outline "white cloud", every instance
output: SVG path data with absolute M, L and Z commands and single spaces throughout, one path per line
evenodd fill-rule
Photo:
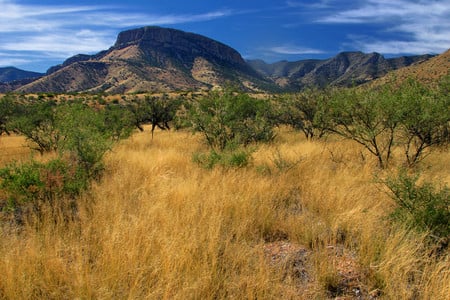
M 378 33 L 380 36 L 388 34 L 392 36 L 396 34 L 397 38 L 389 38 L 381 37 L 377 39 L 368 36 L 358 37 L 352 41 L 362 50 L 369 52 L 374 51 L 389 54 L 442 52 L 450 47 L 450 0 L 439 1 L 433 0 L 426 1 L 422 0 L 418 1 L 404 0 L 368 0 L 361 5 L 355 8 L 335 12 L 319 18 L 316 22 L 330 24 L 375 24 L 381 28 Z
M 306 8 L 310 8 L 321 9 L 330 7 L 330 4 L 331 0 L 325 0 L 315 1 L 312 3 L 305 3 L 305 1 L 294 1 L 290 0 L 292 1 L 286 1 L 286 3 L 287 7 L 292 8 L 301 7 Z
M 130 27 L 128 26 L 151 25 L 170 25 L 182 23 L 188 23 L 206 21 L 228 16 L 233 13 L 229 10 L 220 10 L 202 14 L 182 15 L 169 14 L 167 15 L 143 14 L 129 14 L 101 12 L 94 12 L 80 17 L 91 25 L 98 26 L 113 26 L 117 28 Z
M 269 51 L 273 53 L 280 54 L 292 55 L 313 54 L 319 54 L 323 53 L 323 51 L 316 49 L 307 48 L 298 46 L 288 45 L 284 45 L 282 46 L 277 46 L 269 48 Z
M 444 45 L 427 44 L 422 42 L 414 41 L 382 41 L 376 40 L 372 41 L 368 41 L 362 38 L 352 41 L 361 51 L 366 52 L 375 52 L 387 54 L 392 54 L 396 55 L 399 54 L 412 53 L 421 54 L 436 53 L 436 54 L 444 52 L 450 48 Z
M 31 62 L 31 60 L 28 60 L 23 58 L 19 58 L 9 57 L 8 56 L 0 58 L 0 67 L 13 66 L 23 65 Z
M 66 58 L 70 55 L 73 55 L 79 53 L 86 53 L 97 52 L 101 50 L 109 48 L 112 44 L 111 40 L 108 36 L 90 33 L 89 31 L 83 30 L 71 32 L 61 31 L 44 35 L 26 35 L 11 41 L 4 42 L 0 45 L 0 49 L 6 51 L 35 51 L 51 53 L 53 57 Z
M 318 19 L 317 22 L 324 23 L 380 23 L 393 20 L 397 22 L 405 21 L 416 22 L 426 22 L 426 19 L 435 16 L 444 18 L 450 13 L 450 2 L 446 0 L 442 2 L 434 1 L 425 1 L 397 0 L 368 0 L 365 4 L 359 7 L 336 12 L 330 15 L 325 16 Z

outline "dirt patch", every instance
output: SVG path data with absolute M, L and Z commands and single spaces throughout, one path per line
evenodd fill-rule
M 324 274 L 318 274 L 314 267 L 313 259 L 314 251 L 305 247 L 285 240 L 266 243 L 263 246 L 264 254 L 271 266 L 278 269 L 283 277 L 283 281 L 291 286 L 294 285 L 299 298 L 307 299 L 316 296 L 322 290 L 328 299 L 377 299 L 381 293 L 368 290 L 364 283 L 366 278 L 365 272 L 359 263 L 356 254 L 342 246 L 327 246 L 325 250 L 326 252 L 326 258 L 330 264 L 334 266 L 334 271 L 331 279 L 327 280 L 320 278 Z

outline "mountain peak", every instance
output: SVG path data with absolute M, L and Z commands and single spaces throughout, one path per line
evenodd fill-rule
M 132 29 L 120 32 L 118 36 L 115 44 L 112 48 L 121 48 L 126 47 L 132 45 L 137 45 L 146 41 L 149 42 L 160 43 L 171 42 L 174 36 L 186 34 L 185 32 L 178 30 L 169 28 L 165 28 L 156 26 L 147 26 L 139 28 L 135 29 Z
M 226 45 L 204 36 L 175 29 L 150 26 L 119 32 L 116 42 L 111 48 L 93 55 L 77 55 L 66 60 L 63 64 L 49 69 L 47 76 L 19 89 L 24 92 L 36 92 L 50 90 L 56 92 L 68 92 L 81 91 L 118 93 L 144 91 L 167 91 L 197 89 L 208 89 L 229 84 L 252 90 L 260 90 L 262 86 L 276 87 L 261 76 L 247 64 L 237 51 Z
M 246 64 L 242 57 L 237 51 L 226 45 L 214 40 L 201 35 L 170 28 L 166 28 L 154 26 L 149 26 L 140 28 L 124 31 L 119 34 L 113 49 L 120 49 L 131 46 L 137 46 L 146 52 L 151 51 L 162 51 L 178 57 L 191 65 L 197 57 L 207 55 L 207 59 L 211 59 L 234 66 L 238 65 L 245 66 Z

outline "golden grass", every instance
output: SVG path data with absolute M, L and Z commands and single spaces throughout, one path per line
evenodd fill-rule
M 30 151 L 27 145 L 25 138 L 21 136 L 15 135 L 7 136 L 3 135 L 5 136 L 0 136 L 0 167 L 10 162 L 16 160 L 20 160 L 26 158 Z
M 48 208 L 48 217 L 19 227 L 3 224 L 0 231 L 0 298 L 15 299 L 98 299 L 314 299 L 333 298 L 329 286 L 342 285 L 342 296 L 357 297 L 352 290 L 355 284 L 366 297 L 370 293 L 385 299 L 445 299 L 450 290 L 449 255 L 434 261 L 423 249 L 423 237 L 389 225 L 386 217 L 394 205 L 374 177 L 379 171 L 374 160 L 353 143 L 344 141 L 321 142 L 304 140 L 301 134 L 284 129 L 273 144 L 259 147 L 250 166 L 244 169 L 204 169 L 191 161 L 193 152 L 206 150 L 199 137 L 186 132 L 156 132 L 152 141 L 149 132 L 139 133 L 120 144 L 108 155 L 106 175 L 78 200 L 79 212 L 76 220 L 63 220 L 60 214 Z M 281 264 L 267 257 L 265 246 L 281 240 L 293 249 L 305 248 L 307 252 L 305 261 L 298 260 L 295 253 Z M 449 179 L 442 165 L 448 164 L 448 153 L 432 154 L 423 164 L 424 177 Z M 301 263 L 307 275 L 306 279 L 292 271 Z M 352 284 L 343 282 L 351 277 Z

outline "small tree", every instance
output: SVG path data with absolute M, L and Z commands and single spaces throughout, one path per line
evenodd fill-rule
M 392 215 L 393 219 L 419 231 L 426 231 L 430 233 L 432 237 L 438 238 L 448 238 L 450 235 L 450 189 L 446 186 L 437 189 L 431 182 L 425 182 L 419 185 L 417 182 L 419 175 L 408 175 L 403 169 L 397 177 L 388 178 L 384 183 L 390 191 L 390 195 L 397 205 L 397 207 Z
M 143 100 L 135 98 L 128 106 L 133 116 L 134 124 L 139 130 L 143 131 L 142 125 L 147 123 L 152 125 L 151 131 L 152 137 L 153 140 L 155 127 L 157 127 L 163 130 L 170 130 L 170 126 L 169 123 L 173 121 L 181 102 L 177 99 L 171 99 L 165 94 L 161 97 L 154 97 L 146 96 Z
M 105 129 L 110 132 L 113 140 L 118 141 L 118 140 L 128 138 L 131 134 L 134 127 L 134 116 L 130 110 L 123 106 L 116 104 L 111 104 L 106 106 L 105 110 L 103 111 L 105 124 Z
M 288 125 L 295 129 L 302 130 L 308 140 L 317 136 L 321 137 L 323 135 L 324 131 L 320 124 L 317 124 L 315 120 L 321 102 L 326 102 L 330 94 L 329 90 L 308 89 L 296 94 L 286 94 L 276 100 L 279 108 L 278 117 L 280 123 Z
M 214 150 L 221 151 L 231 146 L 241 145 L 245 146 L 253 142 L 266 141 L 270 141 L 274 138 L 273 127 L 273 120 L 270 114 L 272 110 L 268 101 L 254 99 L 245 94 L 236 94 L 229 90 L 222 92 L 213 92 L 209 95 L 195 102 L 193 102 L 187 116 L 187 121 L 194 131 L 202 133 L 208 145 Z
M 408 80 L 399 88 L 395 95 L 399 105 L 401 137 L 401 142 L 404 146 L 407 164 L 410 166 L 414 165 L 425 157 L 428 149 L 434 146 L 441 146 L 449 143 L 450 125 L 450 96 L 445 86 L 433 89 L 425 86 L 414 80 Z
M 68 153 L 75 159 L 76 163 L 84 169 L 90 178 L 94 178 L 98 176 L 103 168 L 103 157 L 105 153 L 111 149 L 113 141 L 113 132 L 106 126 L 105 119 L 105 115 L 83 104 L 68 104 L 59 106 L 55 116 L 56 124 L 61 136 L 58 146 L 58 150 L 63 154 Z
M 10 133 L 8 129 L 8 124 L 13 116 L 15 104 L 13 97 L 9 95 L 7 95 L 0 98 L 0 135 L 1 135 L 5 133 L 9 135 Z
M 42 154 L 45 152 L 56 150 L 59 138 L 60 138 L 59 133 L 55 125 L 55 120 L 54 111 L 56 104 L 52 101 L 39 101 L 25 104 L 17 104 L 14 108 L 14 113 L 11 119 L 8 123 L 7 127 L 11 130 L 24 136 L 33 144 L 32 148 L 38 151 Z
M 396 129 L 399 123 L 398 116 L 398 104 L 392 98 L 389 89 L 370 90 L 366 89 L 342 89 L 335 91 L 329 101 L 324 101 L 321 105 L 320 111 L 317 113 L 315 121 L 327 130 L 349 139 L 353 140 L 365 147 L 371 153 L 376 156 L 378 163 L 381 168 L 385 168 L 388 164 L 391 157 L 394 141 Z

